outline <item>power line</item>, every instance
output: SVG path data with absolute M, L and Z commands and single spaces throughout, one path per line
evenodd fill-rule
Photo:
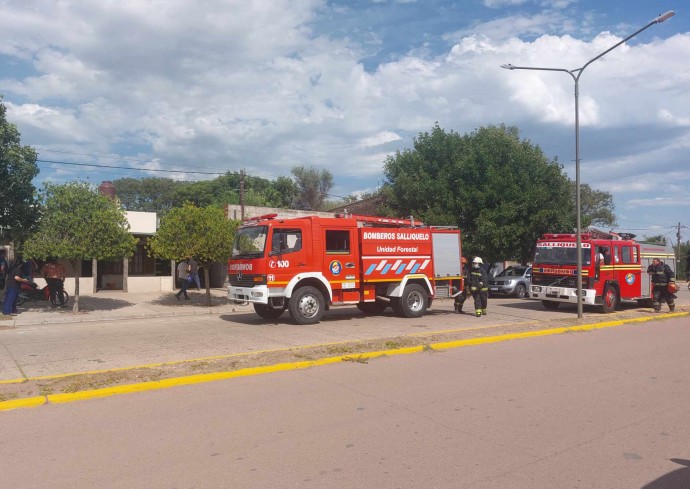
M 196 174 L 219 175 L 224 175 L 228 172 L 209 172 L 184 170 L 151 169 L 119 166 L 88 163 L 82 163 L 57 161 L 37 159 L 36 161 L 41 163 L 56 164 L 80 166 L 116 169 L 122 169 L 135 171 L 156 172 L 176 173 L 187 174 Z

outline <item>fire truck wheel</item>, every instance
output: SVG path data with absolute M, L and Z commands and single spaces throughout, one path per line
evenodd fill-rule
M 428 307 L 428 293 L 425 288 L 418 284 L 409 284 L 404 289 L 402 297 L 393 299 L 393 308 L 396 313 L 404 317 L 411 318 L 420 317 L 424 315 Z
M 542 300 L 542 303 L 545 309 L 554 310 L 558 308 L 560 304 L 560 302 L 554 301 Z
M 325 307 L 325 301 L 323 295 L 316 287 L 306 286 L 298 289 L 292 296 L 289 301 L 288 309 L 291 316 L 296 323 L 305 325 L 318 323 L 321 319 L 324 313 Z
M 380 301 L 374 302 L 362 302 L 357 304 L 357 308 L 362 312 L 366 314 L 380 314 L 387 308 L 388 304 L 384 302 Z
M 275 309 L 266 305 L 262 304 L 254 304 L 254 309 L 257 314 L 262 318 L 267 319 L 276 319 L 281 316 L 285 309 L 284 308 L 280 309 Z
M 618 305 L 619 301 L 618 291 L 616 287 L 611 285 L 607 285 L 604 291 L 603 298 L 602 308 L 604 313 L 611 313 L 615 311 Z

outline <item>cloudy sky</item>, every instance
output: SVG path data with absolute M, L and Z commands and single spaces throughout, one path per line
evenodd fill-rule
M 163 176 L 191 180 L 212 178 L 218 173 L 245 169 L 248 174 L 272 179 L 299 165 L 330 169 L 335 178 L 334 197 L 372 190 L 381 184 L 385 156 L 411 146 L 414 136 L 438 123 L 444 130 L 466 133 L 486 124 L 517 125 L 521 134 L 562 163 L 571 178 L 575 178 L 574 81 L 567 73 L 500 69 L 501 64 L 576 69 L 668 10 L 677 12 L 669 21 L 654 25 L 586 68 L 580 81 L 581 182 L 614 194 L 619 228 L 643 235 L 665 234 L 675 242 L 676 226 L 681 222 L 684 241 L 690 239 L 690 13 L 688 1 L 608 0 L 211 0 L 0 0 L 0 88 L 10 121 L 19 127 L 23 142 L 38 149 L 41 173 L 36 182 L 82 178 L 95 183 L 125 177 Z

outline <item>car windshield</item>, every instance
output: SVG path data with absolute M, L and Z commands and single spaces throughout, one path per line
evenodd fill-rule
M 525 274 L 526 270 L 525 268 L 511 268 L 504 270 L 496 276 L 499 277 L 521 277 Z
M 575 266 L 577 263 L 577 253 L 575 247 L 545 246 L 541 245 L 537 245 L 534 261 L 534 264 L 569 265 Z M 581 249 L 582 255 L 582 264 L 586 266 L 591 265 L 591 248 L 585 247 Z
M 237 231 L 233 245 L 231 258 L 253 258 L 263 256 L 265 247 L 268 230 L 268 226 L 254 226 L 250 227 L 242 228 Z

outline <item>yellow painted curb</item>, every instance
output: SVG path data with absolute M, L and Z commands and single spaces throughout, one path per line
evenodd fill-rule
M 91 390 L 72 393 L 55 394 L 44 396 L 0 402 L 0 411 L 38 406 L 48 403 L 60 404 L 83 400 L 108 397 L 115 395 L 149 391 L 179 386 L 196 384 L 283 371 L 296 370 L 348 361 L 357 361 L 387 356 L 410 354 L 419 352 L 429 349 L 444 350 L 448 349 L 559 334 L 608 328 L 633 323 L 642 323 L 655 320 L 688 316 L 687 311 L 656 316 L 616 320 L 612 321 L 534 331 L 451 341 L 393 349 L 330 357 L 316 360 L 277 364 L 268 366 L 247 368 L 239 370 L 195 375 Z
M 0 402 L 0 411 L 10 410 L 24 408 L 34 407 L 42 405 L 47 403 L 47 400 L 45 396 L 38 396 L 36 397 L 17 399 Z

